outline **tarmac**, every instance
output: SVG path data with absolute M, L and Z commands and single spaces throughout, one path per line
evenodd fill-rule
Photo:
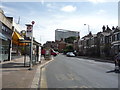
M 92 60 L 100 62 L 105 62 L 110 63 L 114 63 L 114 60 L 108 59 L 98 58 L 85 56 L 76 56 L 77 58 L 81 58 L 85 59 Z
M 3 90 L 14 90 L 12 89 L 17 90 L 15 89 L 34 90 L 32 89 L 37 90 L 40 88 L 41 72 L 42 67 L 43 67 L 47 64 L 54 60 L 52 56 L 51 60 L 45 60 L 42 56 L 41 59 L 41 63 L 36 62 L 38 63 L 35 65 L 33 65 L 32 70 L 29 70 L 29 61 L 30 59 L 27 55 L 26 59 L 26 63 L 24 67 L 24 56 L 21 56 L 21 57 L 13 59 L 14 60 L 8 61 L 7 61 L 0 63 L 1 68 L 0 71 L 1 72 L 0 75 L 0 86 L 2 89 Z M 105 60 L 94 58 L 87 57 L 81 56 L 76 57 L 78 58 L 82 58 L 94 60 L 99 61 L 101 61 L 113 63 L 114 62 L 109 60 Z
M 53 61 L 53 57 L 52 56 L 51 60 L 45 60 L 42 56 L 41 59 L 41 63 L 37 63 L 36 65 L 33 65 L 32 70 L 29 70 L 29 60 L 30 60 L 28 56 L 27 55 L 26 62 L 26 66 L 24 66 L 24 58 L 22 55 L 20 58 L 14 59 L 13 60 L 0 63 L 2 74 L 0 74 L 0 78 L 2 78 L 2 82 L 1 86 L 2 90 L 6 90 L 4 89 L 10 90 L 14 89 L 15 90 L 19 88 L 20 89 L 26 89 L 24 90 L 28 89 L 26 90 L 30 89 L 34 89 L 33 88 L 37 90 L 39 87 L 40 89 L 40 84 L 41 68 L 52 61 Z

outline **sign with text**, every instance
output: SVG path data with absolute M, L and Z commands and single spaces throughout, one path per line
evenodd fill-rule
M 32 37 L 33 26 L 31 25 L 26 25 L 27 27 L 26 37 Z

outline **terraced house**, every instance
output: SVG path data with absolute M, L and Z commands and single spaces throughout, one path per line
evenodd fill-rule
M 113 26 L 111 30 L 108 26 L 107 24 L 107 27 L 104 26 L 102 27 L 103 31 L 101 32 L 96 33 L 98 34 L 94 34 L 90 33 L 82 38 L 79 43 L 79 54 L 81 55 L 85 55 L 92 56 L 95 55 L 93 56 L 105 57 L 103 58 L 107 57 L 110 58 L 114 56 L 114 55 L 118 53 L 118 50 L 120 50 L 120 28 L 117 26 L 115 29 Z
M 119 27 L 115 27 L 117 28 L 114 28 L 113 32 L 111 36 L 112 36 L 111 49 L 112 55 L 113 55 L 118 53 L 118 50 L 120 50 L 120 28 Z

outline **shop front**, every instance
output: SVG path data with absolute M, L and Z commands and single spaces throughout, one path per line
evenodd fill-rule
M 11 56 L 10 52 L 11 46 L 12 33 L 13 31 L 4 24 L 2 22 L 1 25 L 2 29 L 1 27 L 0 38 L 0 55 L 1 53 L 0 57 L 0 61 L 10 60 Z
M 1 32 L 0 35 L 0 61 L 8 60 L 9 58 L 9 44 L 10 40 L 8 38 L 7 40 L 7 36 L 6 38 Z
M 12 47 L 10 46 L 12 46 L 11 43 L 12 35 L 13 31 L 12 28 L 12 24 L 13 18 L 11 17 L 7 17 L 4 15 L 4 11 L 1 9 L 0 10 L 0 61 L 9 60 L 11 60 L 11 53 L 10 52 Z

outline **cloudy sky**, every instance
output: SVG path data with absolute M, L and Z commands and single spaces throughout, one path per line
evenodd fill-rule
M 0 7 L 4 10 L 5 15 L 8 16 L 14 17 L 16 23 L 20 15 L 20 22 L 21 28 L 25 30 L 26 28 L 25 24 L 30 23 L 32 22 L 30 21 L 35 21 L 34 30 L 34 37 L 35 37 L 37 41 L 41 42 L 42 44 L 46 42 L 47 41 L 54 41 L 55 39 L 55 30 L 58 29 L 65 29 L 74 31 L 78 31 L 80 32 L 80 36 L 82 37 L 87 34 L 88 34 L 88 24 L 90 27 L 90 31 L 94 34 L 95 34 L 100 31 L 103 25 L 109 25 L 110 27 L 119 25 L 118 24 L 118 1 L 120 0 L 110 0 L 112 1 L 106 0 L 87 0 L 83 1 L 83 0 L 75 2 L 68 2 L 66 1 L 62 2 L 58 0 L 60 2 L 51 1 L 47 2 L 49 1 L 40 0 L 43 2 L 38 1 L 34 2 L 27 2 L 29 1 L 23 2 L 15 2 L 11 0 L 13 2 L 8 2 L 9 0 L 1 3 Z M 87 24 L 86 26 L 83 24 Z

